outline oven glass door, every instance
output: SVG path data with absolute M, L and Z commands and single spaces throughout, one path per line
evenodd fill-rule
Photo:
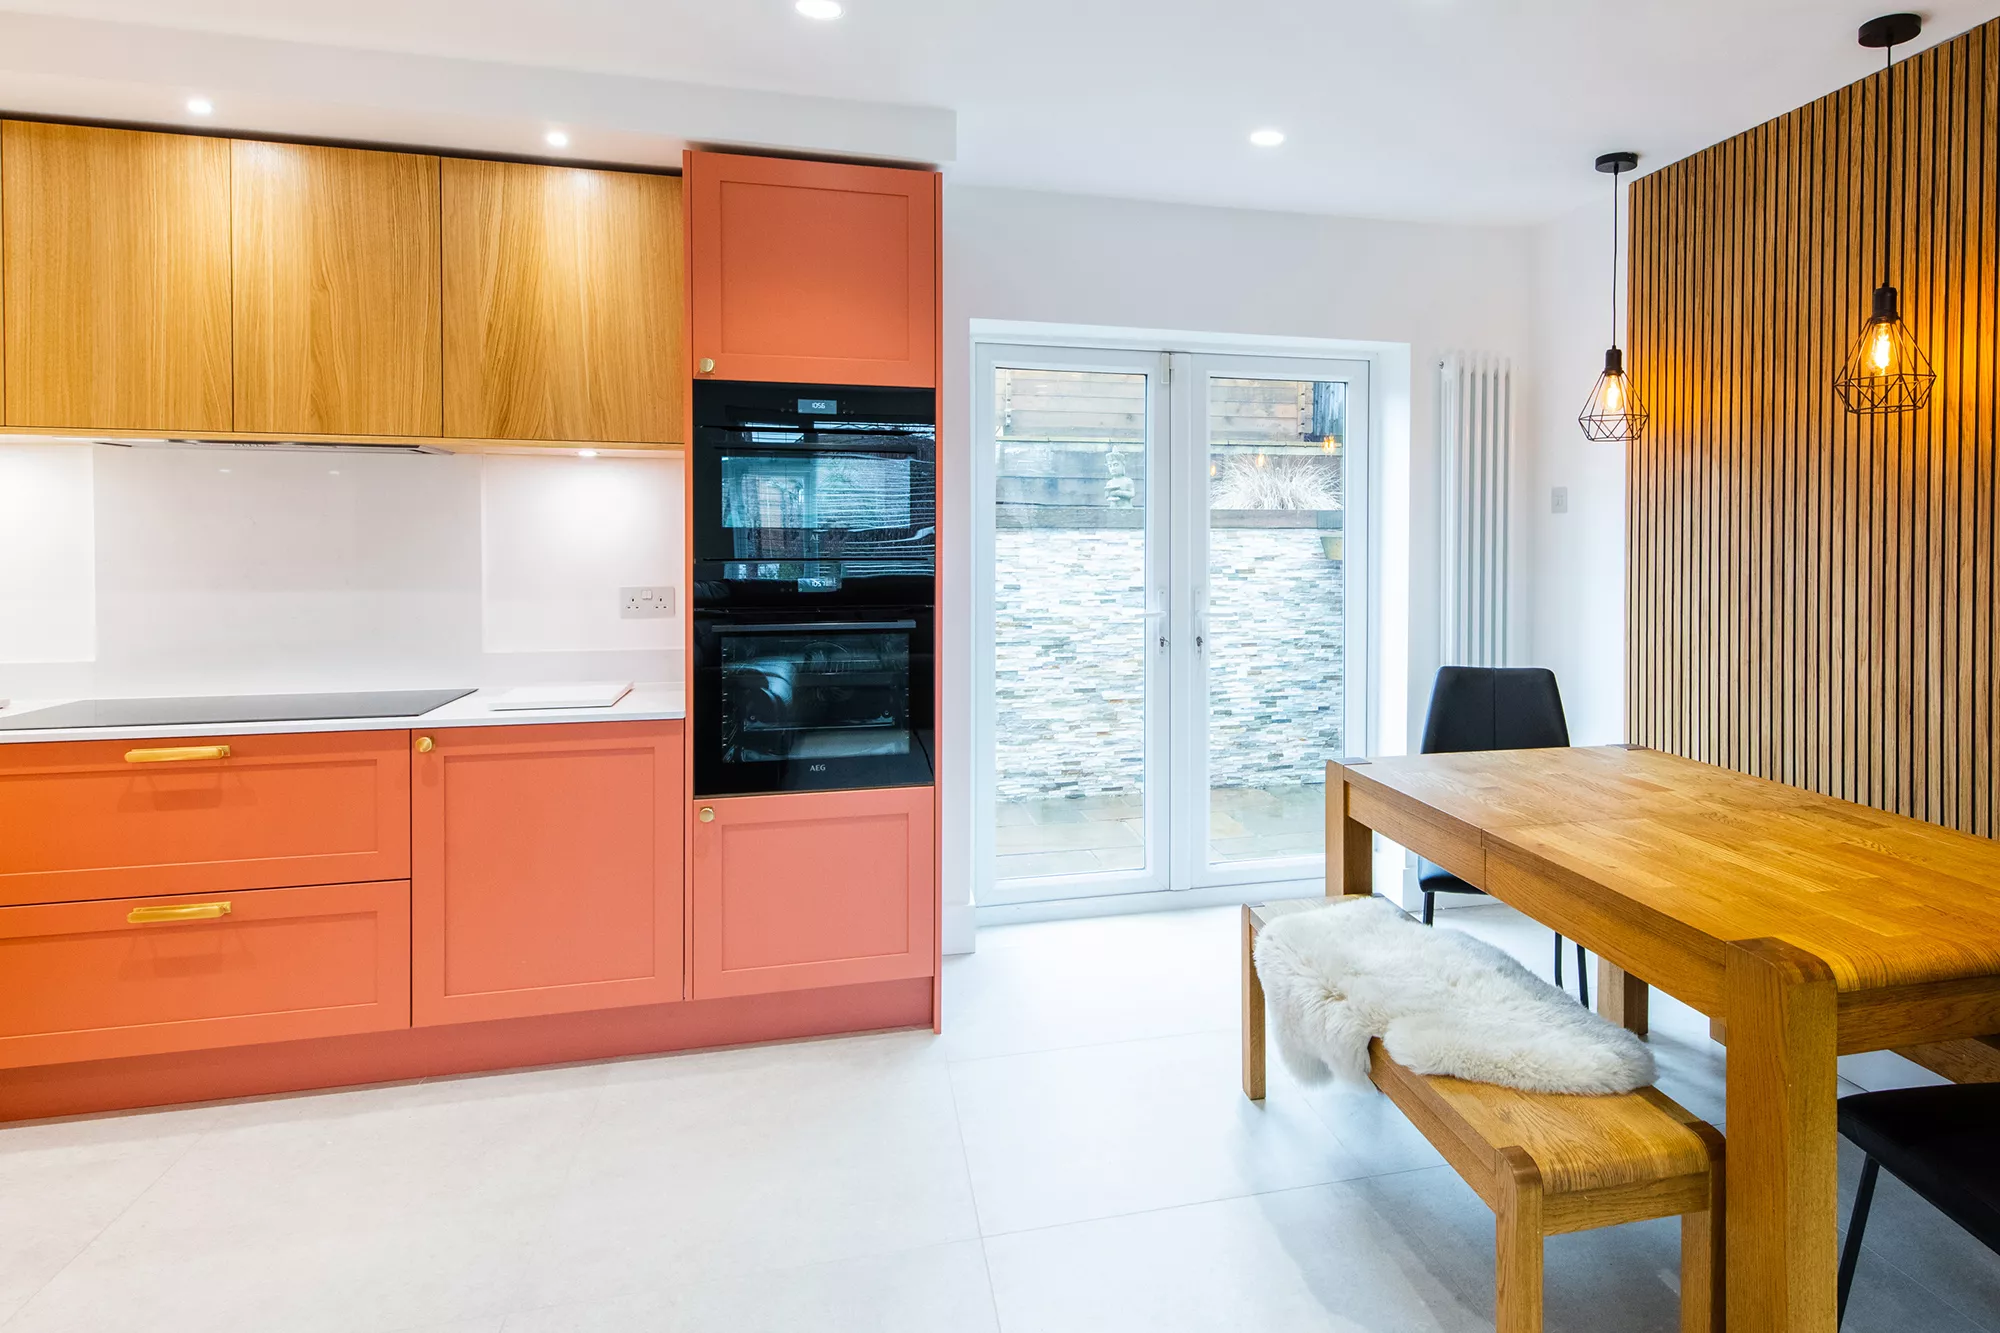
M 914 609 L 883 618 L 812 620 L 789 614 L 698 614 L 696 626 L 696 795 L 921 785 L 931 782 L 932 668 L 930 611 Z
M 832 433 L 796 435 L 752 430 L 703 430 L 696 461 L 696 556 L 702 560 L 740 562 L 864 562 L 886 573 L 929 573 L 935 566 L 935 446 L 929 438 L 843 439 Z

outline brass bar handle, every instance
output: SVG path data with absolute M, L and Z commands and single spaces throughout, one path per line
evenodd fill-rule
M 147 763 L 180 762 L 227 759 L 231 757 L 231 747 L 227 745 L 171 747 L 134 749 L 126 752 L 124 758 L 127 763 Z
M 132 909 L 127 916 L 128 924 L 153 924 L 218 919 L 229 914 L 232 906 L 229 901 L 163 906 L 143 906 Z

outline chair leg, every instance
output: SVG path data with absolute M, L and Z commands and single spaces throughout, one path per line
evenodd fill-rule
M 1837 1323 L 1844 1315 L 1859 1257 L 1866 1225 L 1879 1172 L 1879 1162 L 1871 1156 L 1865 1160 L 1838 1272 Z
M 1423 902 L 1422 923 L 1427 926 L 1434 925 L 1434 904 L 1435 894 L 1426 891 L 1423 895 Z
M 1588 1010 L 1591 1006 L 1586 948 L 1579 943 L 1576 948 L 1579 983 L 1579 997 L 1583 1007 Z
M 1559 988 L 1564 987 L 1564 939 L 1558 932 L 1554 937 L 1554 984 Z

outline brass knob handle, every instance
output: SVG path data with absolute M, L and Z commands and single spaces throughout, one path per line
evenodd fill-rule
M 712 822 L 715 817 L 714 811 L 712 807 L 702 807 L 698 813 L 698 817 L 701 822 L 706 823 Z
M 428 736 L 418 737 L 416 744 L 416 748 L 419 753 L 430 753 L 434 748 L 434 739 Z
M 714 372 L 716 363 L 713 358 L 704 357 L 699 360 L 698 367 L 700 373 L 705 374 L 710 374 Z

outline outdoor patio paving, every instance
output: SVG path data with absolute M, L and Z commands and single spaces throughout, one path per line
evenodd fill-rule
M 1143 868 L 1143 814 L 1140 794 L 1000 800 L 997 807 L 997 856 L 999 877 L 1005 879 L 1098 873 Z M 1210 790 L 1209 853 L 1212 862 L 1234 862 L 1322 853 L 1324 844 L 1324 789 L 1322 785 L 1288 784 L 1263 787 L 1229 787 Z

